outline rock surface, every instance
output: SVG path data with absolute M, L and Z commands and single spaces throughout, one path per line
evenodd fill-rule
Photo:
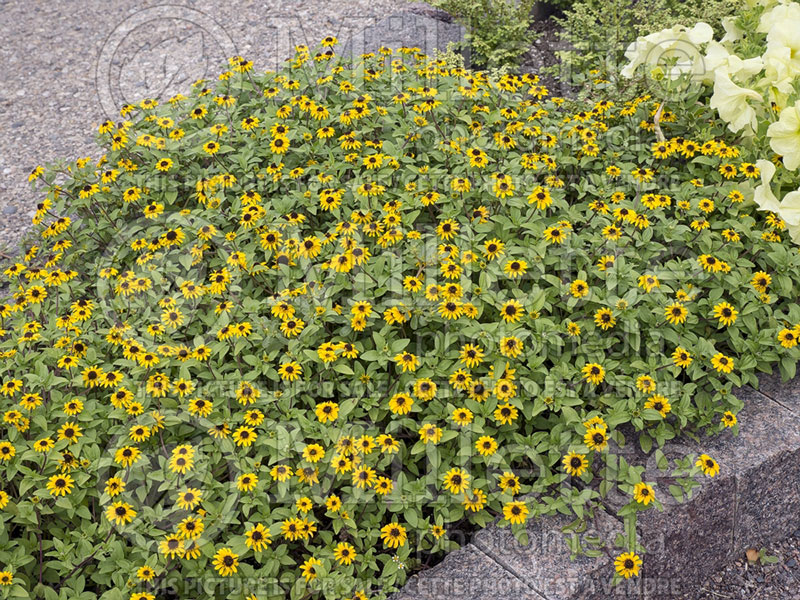
M 435 50 L 446 50 L 449 43 L 459 43 L 464 39 L 465 29 L 453 21 L 446 12 L 415 6 L 408 10 L 389 15 L 372 25 L 366 27 L 351 37 L 344 45 L 343 54 L 353 56 L 368 53 L 377 53 L 382 46 L 393 48 L 408 47 L 418 47 L 425 54 L 433 56 Z

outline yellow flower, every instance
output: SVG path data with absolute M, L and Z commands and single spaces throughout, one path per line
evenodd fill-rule
M 675 302 L 665 308 L 664 313 L 666 320 L 671 324 L 681 324 L 685 322 L 688 314 L 687 309 L 679 302 Z
M 496 451 L 498 446 L 497 442 L 493 437 L 484 435 L 482 436 L 476 441 L 475 446 L 479 454 L 483 456 L 488 456 L 494 454 Z
M 405 372 L 409 371 L 414 372 L 419 365 L 419 359 L 413 354 L 406 352 L 402 352 L 394 356 L 394 361 L 402 367 L 402 371 Z
M 711 361 L 712 365 L 718 372 L 727 373 L 731 373 L 734 368 L 734 359 L 725 355 L 721 353 L 717 353 L 712 357 Z
M 214 568 L 221 576 L 226 577 L 235 574 L 238 569 L 238 555 L 234 553 L 228 548 L 222 548 L 214 555 L 213 560 Z
M 726 302 L 721 302 L 714 306 L 713 313 L 715 317 L 720 321 L 720 325 L 729 326 L 736 322 L 738 311 L 730 304 Z
M 634 485 L 633 496 L 636 502 L 646 506 L 654 500 L 655 496 L 654 489 L 648 484 L 641 482 Z
M 729 428 L 734 427 L 737 423 L 737 418 L 731 411 L 727 411 L 723 413 L 721 418 L 721 422 L 723 426 Z
M 603 451 L 608 445 L 608 434 L 605 427 L 595 426 L 587 429 L 587 430 L 584 436 L 584 443 L 590 450 Z
M 344 542 L 339 542 L 334 549 L 334 556 L 339 564 L 350 565 L 358 556 L 358 555 L 354 548 L 350 543 Z
M 271 544 L 271 538 L 269 530 L 259 523 L 252 527 L 247 531 L 245 533 L 245 544 L 250 548 L 257 552 L 261 551 L 267 546 Z
M 588 381 L 595 385 L 599 385 L 605 379 L 605 369 L 600 365 L 596 363 L 587 363 L 582 369 L 583 377 Z
M 578 477 L 588 468 L 588 462 L 584 454 L 579 454 L 574 452 L 570 452 L 562 458 L 562 464 L 566 472 L 570 475 Z
M 640 567 L 642 563 L 641 559 L 637 554 L 630 552 L 619 555 L 614 562 L 616 572 L 621 576 L 627 579 L 633 576 L 638 576 Z
M 719 473 L 720 468 L 718 463 L 712 458 L 706 454 L 701 454 L 698 458 L 695 464 L 696 466 L 701 468 L 702 472 L 709 477 L 713 477 Z
M 119 526 L 125 525 L 127 523 L 131 522 L 137 513 L 130 504 L 123 502 L 114 502 L 106 511 L 106 515 L 109 520 Z
M 512 501 L 505 504 L 502 509 L 504 518 L 512 524 L 523 524 L 527 519 L 529 512 L 529 510 L 525 502 L 519 501 Z
M 405 527 L 395 522 L 392 522 L 381 528 L 381 537 L 385 547 L 387 547 L 395 549 L 404 545 L 407 539 L 407 535 Z
M 46 486 L 47 488 L 53 496 L 65 496 L 71 493 L 74 483 L 73 478 L 69 475 L 55 475 L 49 478 Z

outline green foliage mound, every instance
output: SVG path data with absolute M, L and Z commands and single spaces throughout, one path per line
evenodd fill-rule
M 557 512 L 585 518 L 611 493 L 622 499 L 626 536 L 594 543 L 620 556 L 614 578 L 635 576 L 641 562 L 634 527 L 638 511 L 658 509 L 670 492 L 641 479 L 643 471 L 616 457 L 613 449 L 632 441 L 669 468 L 657 447 L 679 434 L 735 428 L 740 403 L 730 391 L 776 365 L 793 376 L 800 309 L 795 302 L 800 259 L 777 216 L 754 210 L 751 182 L 757 174 L 711 113 L 691 99 L 657 107 L 647 96 L 618 107 L 608 101 L 575 104 L 551 97 L 535 76 L 488 78 L 403 49 L 340 62 L 328 37 L 317 51 L 302 48 L 280 73 L 258 73 L 240 56 L 216 83 L 200 81 L 185 95 L 123 107 L 121 122 L 100 125 L 101 157 L 35 169 L 30 176 L 42 197 L 35 219 L 35 237 L 3 272 L 9 300 L 0 306 L 0 389 L 4 414 L 0 444 L 0 593 L 16 598 L 138 600 L 158 598 L 380 598 L 457 545 L 465 533 L 496 520 L 525 540 L 525 520 Z M 674 466 L 686 490 L 719 469 L 712 457 L 688 457 Z

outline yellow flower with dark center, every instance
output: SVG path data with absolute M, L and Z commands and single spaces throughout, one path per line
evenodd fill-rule
M 155 166 L 158 171 L 164 172 L 168 172 L 173 165 L 173 161 L 168 158 L 163 158 L 157 162 Z
M 361 467 L 356 469 L 355 469 L 352 475 L 352 482 L 357 488 L 363 489 L 371 487 L 375 480 L 376 476 L 375 470 L 369 467 Z
M 182 509 L 187 510 L 192 510 L 202 501 L 202 492 L 199 490 L 194 488 L 190 488 L 185 490 L 178 495 L 177 505 Z
M 436 397 L 437 387 L 435 382 L 428 378 L 423 378 L 415 381 L 413 391 L 415 396 L 421 400 L 428 401 Z
M 731 373 L 734 368 L 734 359 L 725 355 L 721 353 L 717 353 L 712 357 L 711 361 L 712 365 L 718 372 L 727 373 Z
M 500 476 L 500 479 L 498 485 L 504 492 L 508 492 L 512 495 L 518 494 L 521 489 L 521 484 L 518 477 L 513 472 L 507 471 Z
M 228 548 L 222 548 L 216 552 L 213 558 L 213 564 L 215 569 L 221 576 L 225 577 L 230 576 L 236 573 L 238 569 L 238 555 L 233 552 Z
M 512 424 L 517 418 L 519 413 L 517 408 L 507 402 L 498 406 L 495 410 L 493 414 L 495 420 L 500 423 L 506 425 Z
M 292 472 L 290 468 L 284 465 L 275 465 L 270 471 L 270 476 L 279 481 L 286 481 L 290 479 L 292 475 Z
M 645 506 L 649 505 L 655 498 L 655 493 L 653 488 L 649 484 L 642 482 L 635 484 L 633 491 L 633 496 L 637 503 L 639 503 Z
M 757 291 L 762 293 L 766 292 L 767 288 L 771 284 L 772 280 L 771 276 L 767 272 L 759 271 L 754 273 L 750 283 Z
M 462 315 L 463 309 L 463 303 L 453 300 L 445 300 L 439 304 L 437 311 L 441 316 L 449 320 L 453 320 L 457 319 Z
M 585 280 L 577 279 L 570 284 L 570 292 L 574 298 L 581 298 L 586 296 L 589 292 L 589 287 Z
M 654 394 L 646 401 L 644 407 L 650 409 L 657 411 L 662 417 L 666 417 L 669 412 L 671 412 L 671 407 L 670 403 L 666 397 L 660 394 Z
M 140 442 L 145 440 L 149 438 L 151 432 L 149 427 L 142 425 L 135 425 L 131 427 L 129 432 L 129 436 L 132 440 L 136 442 Z
M 405 545 L 407 538 L 407 533 L 405 527 L 395 522 L 392 522 L 381 528 L 381 538 L 383 541 L 385 547 L 396 549 L 397 548 Z
M 583 378 L 595 385 L 598 385 L 604 381 L 605 375 L 605 369 L 600 365 L 596 363 L 587 363 L 582 369 Z
M 168 468 L 174 473 L 185 474 L 192 470 L 194 466 L 194 460 L 189 456 L 172 455 L 168 463 Z
M 735 165 L 728 163 L 721 165 L 718 170 L 720 174 L 726 179 L 731 179 L 737 175 L 737 169 Z
M 796 330 L 792 329 L 784 328 L 778 333 L 777 338 L 780 343 L 782 347 L 790 349 L 798 345 L 798 334 Z
M 322 423 L 333 422 L 338 418 L 339 406 L 337 403 L 329 401 L 318 404 L 315 409 L 315 413 L 318 419 Z
M 493 437 L 484 435 L 477 440 L 475 444 L 476 449 L 481 456 L 489 456 L 494 454 L 497 450 L 498 446 L 497 441 Z
M 76 443 L 83 434 L 79 425 L 73 422 L 67 422 L 59 428 L 58 440 L 67 440 L 71 443 Z
M 252 445 L 256 440 L 258 436 L 253 428 L 245 426 L 241 426 L 234 431 L 233 438 L 237 446 L 248 447 Z
M 402 371 L 405 372 L 409 371 L 414 372 L 420 364 L 418 358 L 413 354 L 406 352 L 402 352 L 395 355 L 393 360 L 402 367 Z
M 536 204 L 537 210 L 544 210 L 552 204 L 552 199 L 549 188 L 541 186 L 537 186 L 527 198 L 529 204 Z
M 0 443 L 0 460 L 6 462 L 11 460 L 16 454 L 16 449 L 10 442 L 4 441 Z
M 660 287 L 660 283 L 657 277 L 649 274 L 646 274 L 639 277 L 638 282 L 639 287 L 643 288 L 648 293 L 657 288 Z
M 558 226 L 552 226 L 545 229 L 543 233 L 545 239 L 548 243 L 553 244 L 559 244 L 563 243 L 566 239 L 568 235 L 568 231 Z
M 469 368 L 474 368 L 483 362 L 484 358 L 484 350 L 479 346 L 468 343 L 461 347 L 460 354 L 460 361 L 465 364 Z
M 433 442 L 431 443 L 437 444 L 441 440 L 443 432 L 440 428 L 433 424 L 429 423 L 422 426 L 419 431 L 420 440 L 427 444 Z
M 726 302 L 721 302 L 714 306 L 713 314 L 719 321 L 720 325 L 729 326 L 733 324 L 737 320 L 738 312 L 732 305 Z
M 524 314 L 524 310 L 522 304 L 516 300 L 509 300 L 503 304 L 500 310 L 500 314 L 503 321 L 507 323 L 514 323 L 519 321 Z
M 607 308 L 601 308 L 596 311 L 594 315 L 594 323 L 604 331 L 611 329 L 616 325 L 616 320 L 611 309 Z
M 519 338 L 512 336 L 504 337 L 500 340 L 499 347 L 500 353 L 504 356 L 511 358 L 515 358 L 520 355 L 524 348 L 524 344 Z
M 505 244 L 498 239 L 494 239 L 487 241 L 484 245 L 484 252 L 487 259 L 493 260 L 504 253 Z
M 712 458 L 706 454 L 701 454 L 696 461 L 695 465 L 700 468 L 705 475 L 712 477 L 719 473 L 720 468 L 718 463 Z
M 528 266 L 526 261 L 518 259 L 514 260 L 511 260 L 506 263 L 503 270 L 510 278 L 515 279 L 524 275 L 526 271 Z
M 630 552 L 626 552 L 617 557 L 614 562 L 616 572 L 622 577 L 626 579 L 639 575 L 639 571 L 642 561 L 640 557 L 634 553 Z
M 671 324 L 681 324 L 685 322 L 688 314 L 687 310 L 682 303 L 676 302 L 669 305 L 664 311 L 666 320 Z
M 38 452 L 46 452 L 50 450 L 54 447 L 55 443 L 51 438 L 48 437 L 37 440 L 33 445 L 34 450 Z
M 519 501 L 513 501 L 505 504 L 504 505 L 502 510 L 504 518 L 512 524 L 524 524 L 529 513 L 529 510 L 525 502 Z
M 69 475 L 63 474 L 65 475 L 55 475 L 49 478 L 46 486 L 51 495 L 56 496 L 65 496 L 71 493 L 74 483 L 73 478 Z
M 485 507 L 487 500 L 487 494 L 480 489 L 474 488 L 469 493 L 465 493 L 462 503 L 465 509 L 471 512 L 480 512 Z
M 734 427 L 737 423 L 737 418 L 731 411 L 727 411 L 723 413 L 721 418 L 721 422 L 724 427 L 729 428 Z
M 641 183 L 646 183 L 651 182 L 655 174 L 655 173 L 652 169 L 643 167 L 639 167 L 632 170 L 631 174 L 635 180 Z
M 144 582 L 149 582 L 154 578 L 156 574 L 153 568 L 146 566 L 141 566 L 136 572 L 137 579 Z
M 260 552 L 272 543 L 269 530 L 265 528 L 263 524 L 259 523 L 245 532 L 245 544 L 256 552 Z
M 570 452 L 562 458 L 562 464 L 564 469 L 569 475 L 579 477 L 585 472 L 588 467 L 588 462 L 585 455 L 572 452 Z
M 118 526 L 122 526 L 131 522 L 137 513 L 130 504 L 123 502 L 114 502 L 106 511 L 106 517 L 110 521 Z
M 672 354 L 672 358 L 675 365 L 682 368 L 686 368 L 691 365 L 693 359 L 690 353 L 686 350 L 679 346 Z
M 656 390 L 656 382 L 651 376 L 647 375 L 642 375 L 637 378 L 635 385 L 641 391 L 645 393 L 650 393 Z
M 602 451 L 606 449 L 608 445 L 608 434 L 605 427 L 595 426 L 588 428 L 584 436 L 584 444 L 591 450 Z

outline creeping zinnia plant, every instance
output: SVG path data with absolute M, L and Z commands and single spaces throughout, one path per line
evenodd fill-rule
M 461 534 L 496 521 L 524 539 L 526 521 L 557 512 L 587 520 L 612 490 L 629 500 L 618 512 L 629 525 L 623 540 L 601 540 L 616 557 L 615 579 L 638 576 L 642 550 L 634 536 L 637 512 L 661 509 L 666 491 L 616 454 L 625 443 L 635 443 L 667 468 L 659 447 L 681 432 L 736 430 L 740 401 L 730 392 L 778 364 L 786 377 L 795 374 L 800 308 L 795 304 L 800 258 L 779 217 L 758 210 L 741 192 L 755 172 L 709 109 L 661 107 L 661 141 L 651 127 L 658 105 L 645 96 L 620 107 L 609 101 L 575 102 L 553 97 L 534 75 L 488 78 L 405 49 L 339 61 L 330 36 L 317 52 L 302 47 L 281 72 L 257 73 L 246 59 L 235 56 L 217 83 L 199 81 L 184 95 L 122 107 L 121 121 L 100 124 L 101 157 L 34 169 L 30 178 L 40 195 L 32 239 L 2 272 L 9 300 L 0 306 L 0 392 L 3 401 L 0 581 L 15 597 L 146 599 L 174 594 L 180 598 L 381 598 L 458 544 Z M 677 461 L 686 478 L 716 475 L 721 465 L 706 455 Z

